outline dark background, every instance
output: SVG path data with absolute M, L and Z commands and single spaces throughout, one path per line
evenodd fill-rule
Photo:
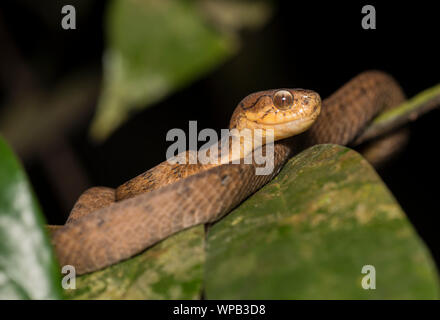
M 88 130 L 98 95 L 90 103 L 89 112 L 51 143 L 35 137 L 39 152 L 21 156 L 49 223 L 63 223 L 75 200 L 85 188 L 96 185 L 115 187 L 164 160 L 168 144 L 165 140 L 166 132 L 172 128 L 181 128 L 187 131 L 189 120 L 197 120 L 199 129 L 208 127 L 218 129 L 226 127 L 230 114 L 240 100 L 251 92 L 276 87 L 302 87 L 316 90 L 325 98 L 353 76 L 367 69 L 379 69 L 390 73 L 397 79 L 409 97 L 440 82 L 440 68 L 438 47 L 440 26 L 437 10 L 431 2 L 419 1 L 413 5 L 397 2 L 356 2 L 344 3 L 305 1 L 278 1 L 278 7 L 274 16 L 261 31 L 244 32 L 241 51 L 213 72 L 155 105 L 135 115 L 102 144 L 92 144 L 88 138 Z M 0 100 L 5 101 L 16 95 L 25 94 L 27 86 L 49 91 L 67 74 L 80 70 L 93 70 L 97 76 L 97 86 L 100 82 L 102 53 L 104 48 L 104 1 L 92 1 L 83 6 L 81 1 L 38 1 L 38 6 L 32 1 L 2 1 L 0 5 L 0 55 L 1 77 Z M 438 265 L 440 261 L 439 231 L 438 186 L 440 175 L 437 159 L 439 111 L 435 110 L 410 124 L 411 139 L 405 151 L 395 160 L 379 171 L 381 176 L 431 250 Z M 77 30 L 64 31 L 59 27 L 61 6 L 73 3 L 77 10 Z M 361 7 L 367 4 L 374 4 L 377 15 L 377 30 L 363 30 L 361 26 Z M 87 12 L 80 15 L 82 6 Z M 21 68 L 24 61 L 27 68 Z

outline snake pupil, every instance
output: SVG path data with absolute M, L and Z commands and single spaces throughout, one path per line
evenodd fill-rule
M 280 109 L 286 109 L 291 107 L 293 103 L 293 96 L 289 91 L 285 90 L 281 90 L 276 92 L 273 98 L 273 102 L 276 107 Z

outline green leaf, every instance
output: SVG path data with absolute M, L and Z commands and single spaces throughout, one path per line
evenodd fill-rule
M 155 103 L 174 90 L 188 84 L 217 65 L 236 50 L 235 37 L 218 31 L 208 24 L 197 5 L 198 1 L 114 0 L 107 9 L 106 29 L 107 37 L 107 48 L 104 55 L 104 81 L 96 116 L 92 124 L 91 137 L 97 140 L 104 139 L 127 118 L 130 112 Z
M 203 275 L 204 255 L 204 226 L 196 226 L 170 237 L 135 257 L 104 269 L 93 273 L 81 276 L 76 279 L 76 290 L 64 290 L 70 299 L 200 299 Z
M 61 294 L 59 274 L 59 269 L 55 261 L 50 243 L 45 232 L 43 218 L 24 171 L 12 152 L 0 136 L 0 299 L 61 299 Z
M 432 299 L 439 297 L 439 280 L 430 254 L 393 197 L 373 169 L 359 154 L 344 147 L 332 145 L 320 145 L 311 148 L 291 159 L 275 179 L 210 229 L 207 236 L 207 253 L 205 271 L 205 294 L 208 299 Z M 374 265 L 376 276 L 376 290 L 364 290 L 361 284 L 364 276 L 361 272 L 364 265 Z
M 439 296 L 439 280 L 430 254 L 390 193 L 370 165 L 357 153 L 344 147 L 332 145 L 319 145 L 311 148 L 291 159 L 276 178 L 231 213 L 210 228 L 205 242 L 203 226 L 196 226 L 168 238 L 135 257 L 100 271 L 77 278 L 77 290 L 65 290 L 68 297 L 74 299 L 200 299 L 204 287 L 207 299 L 422 299 L 433 299 Z M 376 290 L 362 289 L 362 268 L 367 265 L 374 266 L 376 274 Z

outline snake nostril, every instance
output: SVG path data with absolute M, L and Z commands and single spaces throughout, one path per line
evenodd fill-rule
M 293 104 L 293 96 L 289 91 L 285 90 L 280 90 L 275 93 L 273 97 L 273 102 L 276 107 L 280 109 L 286 109 L 290 108 Z

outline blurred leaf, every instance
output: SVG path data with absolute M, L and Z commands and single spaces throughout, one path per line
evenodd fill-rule
M 439 297 L 439 281 L 431 256 L 393 197 L 373 169 L 359 154 L 346 148 L 333 145 L 320 145 L 311 148 L 291 159 L 275 179 L 210 229 L 207 238 L 205 292 L 207 299 L 431 299 Z M 376 270 L 376 290 L 364 290 L 361 285 L 363 265 L 373 265 Z
M 237 44 L 232 36 L 218 31 L 208 24 L 197 4 L 198 1 L 167 0 L 163 1 L 145 0 L 113 0 L 108 8 L 106 29 L 107 37 L 107 47 L 104 57 L 104 82 L 96 115 L 91 128 L 92 139 L 103 140 L 126 119 L 131 111 L 145 107 L 156 102 L 174 90 L 188 84 L 217 65 L 235 51 Z
M 98 91 L 99 80 L 95 71 L 80 70 L 60 80 L 56 86 L 49 92 L 23 92 L 18 101 L 12 101 L 5 105 L 0 106 L 0 131 L 22 160 L 39 153 L 44 149 L 58 142 L 61 137 L 69 135 L 84 119 L 89 117 L 95 102 Z
M 245 29 L 257 29 L 266 23 L 273 12 L 272 1 L 268 0 L 199 0 L 200 7 L 204 14 L 208 17 L 209 21 L 225 32 L 235 33 L 240 30 Z
M 77 290 L 65 290 L 70 299 L 200 299 L 202 285 L 204 256 L 204 226 L 196 226 L 196 227 L 183 231 L 159 243 L 141 254 L 130 259 L 96 272 L 78 277 L 76 281 Z
M 10 149 L 0 136 L 0 299 L 56 299 L 61 298 L 59 271 L 53 255 L 51 246 L 44 229 L 44 222 L 38 205 L 34 197 L 29 183 L 23 170 Z

